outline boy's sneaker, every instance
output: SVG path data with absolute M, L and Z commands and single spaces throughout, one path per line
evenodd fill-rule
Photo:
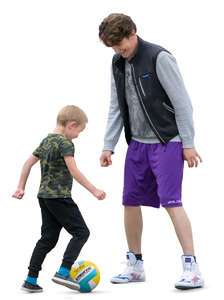
M 54 278 L 53 276 L 52 281 L 56 283 L 67 287 L 74 290 L 80 290 L 80 286 L 79 286 L 78 282 L 77 282 L 73 279 L 72 279 L 70 275 L 66 276 L 60 275 L 59 273 L 55 273 Z
M 30 282 L 24 281 L 24 283 L 21 288 L 23 290 L 27 292 L 34 293 L 36 293 L 43 292 L 42 286 L 41 288 L 39 285 L 35 285 L 28 283 Z
M 111 283 L 120 283 L 137 282 L 141 282 L 145 281 L 145 275 L 143 265 L 143 260 L 137 260 L 134 253 L 132 252 L 127 252 L 127 265 L 125 271 L 117 276 L 111 278 Z
M 192 256 L 188 256 L 184 255 L 182 256 L 183 270 L 184 270 L 181 279 L 175 284 L 175 288 L 184 290 L 188 289 L 199 288 L 204 286 L 204 281 L 199 270 L 199 267 L 195 260 L 196 259 Z

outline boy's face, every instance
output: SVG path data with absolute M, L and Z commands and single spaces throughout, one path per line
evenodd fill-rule
M 76 122 L 72 121 L 73 122 L 68 122 L 65 128 L 65 133 L 66 137 L 70 139 L 71 140 L 78 137 L 80 133 L 81 132 L 85 129 L 86 125 L 85 123 L 80 125 L 79 126 Z
M 125 59 L 130 60 L 135 54 L 137 47 L 137 41 L 138 43 L 137 37 L 135 32 L 134 30 L 128 38 L 123 38 L 123 40 L 117 45 L 112 46 L 112 47 L 115 52 L 119 52 L 121 56 Z

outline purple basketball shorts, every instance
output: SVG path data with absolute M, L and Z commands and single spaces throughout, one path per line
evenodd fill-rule
M 169 142 L 165 147 L 161 143 L 147 144 L 138 142 L 132 139 L 127 151 L 125 163 L 123 198 L 123 205 L 128 206 L 151 206 L 156 208 L 160 208 L 160 204 L 164 207 L 173 207 L 182 206 L 181 195 L 184 163 L 182 149 L 182 142 Z

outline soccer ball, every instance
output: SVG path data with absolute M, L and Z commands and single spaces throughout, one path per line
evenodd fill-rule
M 79 283 L 80 287 L 80 292 L 91 292 L 98 284 L 100 280 L 100 274 L 99 270 L 95 264 L 89 261 L 79 261 L 74 264 L 71 269 L 70 274 L 72 278 L 73 279 L 74 279 Z

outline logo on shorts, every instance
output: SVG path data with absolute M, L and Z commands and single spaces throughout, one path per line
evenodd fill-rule
M 168 204 L 172 204 L 179 203 L 182 201 L 180 200 L 171 200 L 173 201 L 168 201 Z

